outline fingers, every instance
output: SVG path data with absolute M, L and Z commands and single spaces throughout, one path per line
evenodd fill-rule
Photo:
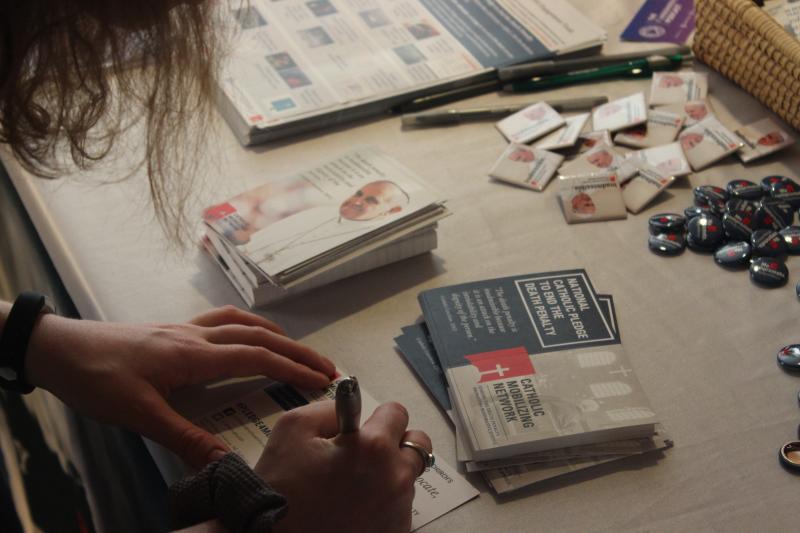
M 323 401 L 306 405 L 287 412 L 277 422 L 273 432 L 283 438 L 288 435 L 293 439 L 317 437 L 328 439 L 337 435 L 338 431 L 337 415 L 335 409 L 335 401 Z
M 332 378 L 335 374 L 335 365 L 328 359 L 309 347 L 282 335 L 260 327 L 237 325 L 224 325 L 208 329 L 203 336 L 210 342 L 216 344 L 240 344 L 263 347 L 324 374 Z
M 207 350 L 191 354 L 191 363 L 189 384 L 206 383 L 215 380 L 262 375 L 304 389 L 322 389 L 330 383 L 330 378 L 325 374 L 262 347 L 245 345 L 225 344 L 221 345 L 209 345 Z
M 401 404 L 394 402 L 390 402 L 381 405 L 376 409 L 362 427 L 360 432 L 372 436 L 383 436 L 395 445 L 399 444 L 406 430 L 408 423 L 408 412 Z
M 201 428 L 193 424 L 173 410 L 160 395 L 154 391 L 139 396 L 143 407 L 141 414 L 142 418 L 134 423 L 137 432 L 169 449 L 194 468 L 200 468 L 213 461 L 219 459 L 229 451 L 226 445 L 220 440 Z
M 211 327 L 233 324 L 261 327 L 274 332 L 280 335 L 286 336 L 285 331 L 277 324 L 265 318 L 255 314 L 247 312 L 231 305 L 225 306 L 213 309 L 196 317 L 189 321 L 189 323 L 200 326 Z
M 425 461 L 419 452 L 409 447 L 401 447 L 400 450 L 404 459 L 417 477 L 425 470 Z M 425 433 L 419 430 L 407 430 L 401 440 L 402 443 L 406 441 L 415 443 L 421 446 L 429 452 L 433 453 L 433 447 L 429 436 Z

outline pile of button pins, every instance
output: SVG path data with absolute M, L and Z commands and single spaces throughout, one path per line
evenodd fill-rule
M 788 177 L 774 175 L 763 178 L 759 184 L 739 179 L 730 181 L 725 189 L 710 185 L 694 187 L 694 205 L 685 209 L 684 214 L 664 213 L 652 216 L 649 220 L 649 248 L 659 255 L 679 255 L 687 247 L 696 252 L 713 254 L 714 259 L 719 265 L 731 269 L 749 268 L 751 278 L 758 286 L 781 287 L 788 281 L 788 271 L 785 261 L 786 254 L 800 254 L 800 226 L 794 226 L 795 210 L 800 208 L 800 186 Z M 800 297 L 800 282 L 796 289 Z

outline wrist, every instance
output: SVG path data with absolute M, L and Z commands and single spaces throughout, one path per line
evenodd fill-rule
M 50 378 L 54 373 L 58 373 L 56 362 L 61 352 L 65 350 L 62 322 L 70 320 L 53 314 L 41 314 L 35 323 L 29 343 L 25 359 L 25 375 L 28 382 L 35 387 L 50 389 Z
M 9 309 L 4 301 L 0 313 L 0 325 L 2 329 L 0 333 L 0 379 L 0 387 L 7 390 L 25 394 L 31 392 L 35 387 L 28 379 L 26 370 L 27 364 L 27 357 L 34 331 L 43 315 L 53 313 L 54 309 L 44 295 L 31 291 L 27 291 L 19 294 L 14 303 Z

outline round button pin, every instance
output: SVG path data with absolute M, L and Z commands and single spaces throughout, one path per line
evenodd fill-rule
M 648 222 L 651 235 L 657 235 L 661 233 L 674 233 L 681 232 L 685 229 L 686 219 L 685 217 L 679 214 L 671 213 L 662 213 L 651 216 Z
M 726 189 L 732 199 L 733 198 L 751 200 L 757 200 L 761 198 L 764 193 L 760 185 L 748 180 L 733 180 L 727 183 Z
M 723 227 L 727 237 L 736 240 L 747 240 L 749 241 L 754 230 L 755 225 L 754 216 L 742 214 L 728 212 L 723 215 Z
M 783 369 L 795 371 L 800 371 L 800 344 L 793 344 L 784 347 L 777 353 L 777 362 Z
M 770 192 L 772 185 L 776 184 L 788 179 L 786 177 L 778 175 L 771 175 L 763 178 L 760 183 L 762 188 L 763 192 L 767 194 Z
M 788 279 L 788 270 L 785 264 L 780 258 L 768 257 L 760 257 L 752 260 L 750 266 L 750 276 L 753 281 L 758 284 L 767 287 L 779 287 L 784 285 Z
M 694 188 L 693 190 L 695 205 L 706 206 L 713 201 L 719 201 L 726 202 L 729 198 L 729 194 L 725 189 L 711 185 L 702 185 Z
M 800 206 L 800 185 L 793 181 L 788 179 L 778 183 L 772 184 L 770 188 L 770 197 L 774 199 L 788 203 L 796 210 Z
M 726 244 L 717 249 L 714 254 L 715 263 L 727 268 L 739 268 L 748 266 L 751 255 L 751 247 L 748 242 L 740 241 Z
M 772 230 L 764 229 L 760 229 L 753 232 L 751 238 L 752 250 L 754 255 L 774 257 L 782 255 L 786 253 L 786 245 L 783 238 L 780 233 Z
M 800 472 L 800 442 L 795 441 L 784 444 L 779 451 L 779 459 L 782 466 L 794 472 Z
M 688 221 L 689 220 L 695 217 L 706 213 L 710 213 L 709 209 L 705 207 L 696 206 L 692 205 L 684 209 L 684 215 Z
M 724 238 L 724 231 L 720 219 L 713 215 L 709 214 L 704 214 L 691 219 L 688 224 L 688 232 L 694 244 L 703 248 L 713 248 Z
M 674 233 L 663 233 L 649 236 L 648 245 L 651 251 L 660 255 L 672 256 L 681 254 L 686 249 L 686 242 L 682 234 Z
M 790 226 L 780 230 L 780 234 L 783 238 L 788 254 L 800 254 L 800 226 Z
M 772 229 L 778 231 L 783 228 L 792 224 L 794 217 L 793 210 L 789 204 L 782 202 L 770 201 L 764 198 L 760 203 L 755 213 L 755 218 L 756 226 L 760 228 Z

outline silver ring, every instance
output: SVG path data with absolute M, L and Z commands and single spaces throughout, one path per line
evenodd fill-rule
M 405 447 L 410 448 L 417 452 L 420 456 L 423 462 L 423 467 L 419 475 L 420 475 L 433 466 L 435 462 L 435 457 L 433 453 L 429 451 L 423 446 L 417 443 L 410 441 L 404 441 L 400 443 L 400 448 Z

